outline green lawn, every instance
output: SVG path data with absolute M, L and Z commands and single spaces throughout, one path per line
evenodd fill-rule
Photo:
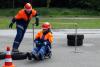
M 66 17 L 72 17 L 85 16 L 100 16 L 100 11 L 93 10 L 91 9 L 92 10 L 88 9 L 84 9 L 74 8 L 70 9 L 66 8 L 46 8 L 42 7 L 40 8 L 36 8 L 32 7 L 37 10 L 40 16 L 44 16 L 55 17 L 66 16 L 64 17 L 68 16 Z M 10 16 L 13 16 L 21 9 L 23 8 L 16 8 L 14 9 L 0 9 L 0 16 L 8 16 L 6 17 Z
M 78 28 L 85 29 L 96 29 L 100 28 L 100 19 L 54 19 L 46 18 L 44 19 L 40 19 L 40 25 L 44 22 L 50 22 L 52 24 L 52 28 L 55 29 L 70 29 L 75 28 L 75 23 L 79 24 L 78 25 Z M 8 26 L 11 21 L 11 17 L 0 17 L 0 29 L 8 29 Z M 34 23 L 34 19 L 32 20 L 31 21 L 30 25 L 29 23 L 29 28 L 32 28 L 32 23 L 33 21 Z M 35 27 L 35 28 L 39 28 L 42 26 L 37 26 L 39 27 Z M 14 27 L 12 28 L 15 28 L 15 24 Z
M 47 8 L 41 7 L 43 8 L 35 8 L 39 13 L 40 17 L 46 17 L 46 19 L 40 19 L 40 25 L 43 23 L 43 22 L 47 22 L 47 21 L 51 23 L 53 28 L 56 29 L 62 29 L 60 28 L 65 29 L 70 29 L 75 28 L 75 27 L 74 23 L 78 23 L 78 27 L 82 29 L 85 28 L 83 29 L 87 28 L 85 29 L 89 28 L 92 29 L 96 28 L 100 28 L 100 19 L 51 19 L 49 18 L 62 17 L 100 17 L 100 11 L 93 10 L 83 9 L 74 8 L 70 9 L 66 8 Z M 19 9 L 20 9 L 22 8 L 18 8 L 14 9 L 0 9 L 0 29 L 8 29 L 8 26 L 11 21 L 11 17 L 14 16 L 15 16 Z M 32 24 L 30 22 L 29 28 L 32 28 Z M 40 26 L 39 27 L 34 27 L 36 28 L 40 28 Z M 33 22 L 34 22 L 34 20 L 30 21 Z M 12 28 L 15 28 L 15 24 L 14 27 Z

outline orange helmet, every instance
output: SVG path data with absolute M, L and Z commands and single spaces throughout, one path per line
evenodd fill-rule
M 32 7 L 30 3 L 26 3 L 24 7 L 26 9 L 24 10 L 31 11 L 32 9 Z
M 47 22 L 46 22 L 42 24 L 42 29 L 50 29 L 51 28 L 51 24 Z

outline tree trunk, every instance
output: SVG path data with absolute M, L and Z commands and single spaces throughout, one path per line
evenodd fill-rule
M 51 0 L 47 0 L 47 6 L 45 7 L 49 8 L 50 6 Z

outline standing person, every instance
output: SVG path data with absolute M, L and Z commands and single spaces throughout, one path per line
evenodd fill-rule
M 9 28 L 12 28 L 13 25 L 16 21 L 16 25 L 17 33 L 15 39 L 13 43 L 12 52 L 19 52 L 19 50 L 18 49 L 20 44 L 23 39 L 25 33 L 29 23 L 33 16 L 34 18 L 35 16 L 36 22 L 35 20 L 35 25 L 38 26 L 39 25 L 39 21 L 38 14 L 36 10 L 32 9 L 32 7 L 30 3 L 26 3 L 24 7 L 24 9 L 19 10 L 19 11 L 16 15 L 12 20 L 12 21 L 9 26 Z

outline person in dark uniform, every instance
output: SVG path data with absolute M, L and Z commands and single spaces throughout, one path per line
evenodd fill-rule
M 34 18 L 35 16 L 36 22 L 35 20 L 35 25 L 38 26 L 39 24 L 38 12 L 34 9 L 32 9 L 32 7 L 30 3 L 26 3 L 24 7 L 24 9 L 19 10 L 19 11 L 16 15 L 12 20 L 12 21 L 9 26 L 9 28 L 12 28 L 13 25 L 16 21 L 16 25 L 17 33 L 15 39 L 13 43 L 12 50 L 12 52 L 19 52 L 19 50 L 18 49 L 20 44 L 23 39 L 25 33 L 29 23 L 33 16 Z

